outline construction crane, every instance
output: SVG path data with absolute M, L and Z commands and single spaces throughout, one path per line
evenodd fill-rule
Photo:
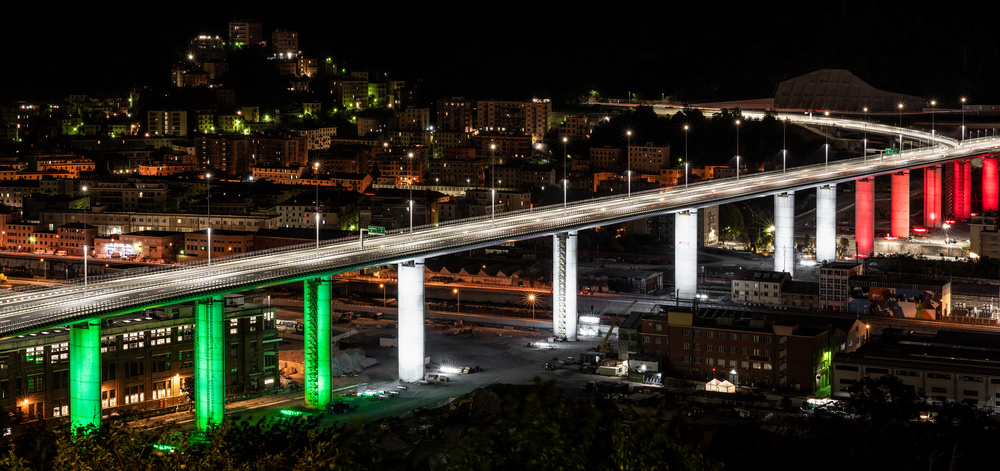
M 613 353 L 610 344 L 610 339 L 614 330 L 621 322 L 624 317 L 638 301 L 633 301 L 623 310 L 615 318 L 614 322 L 609 329 L 602 342 L 596 347 L 587 351 L 594 351 L 602 353 Z

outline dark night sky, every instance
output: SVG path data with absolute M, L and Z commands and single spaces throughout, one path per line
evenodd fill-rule
M 171 1 L 98 4 L 91 2 L 56 9 L 50 2 L 19 2 L 2 22 L 11 46 L 0 98 L 5 102 L 20 98 L 56 99 L 71 93 L 120 90 L 133 84 L 165 84 L 171 63 L 184 53 L 187 38 L 202 33 L 226 35 L 227 20 L 242 17 L 262 20 L 265 36 L 278 27 L 299 31 L 303 52 L 345 60 L 351 65 L 387 69 L 408 80 L 424 79 L 429 94 L 479 96 L 548 96 L 561 100 L 591 89 L 622 98 L 629 90 L 650 97 L 663 93 L 691 101 L 769 97 L 778 81 L 819 68 L 847 68 L 878 88 L 947 100 L 967 93 L 973 102 L 1000 102 L 1000 94 L 991 90 L 1000 70 L 997 61 L 996 7 L 982 0 L 961 3 L 961 7 L 923 0 L 882 5 L 876 1 L 748 2 L 732 8 L 728 2 L 581 2 L 519 1 L 493 2 L 427 2 L 396 7 L 390 2 L 323 2 L 312 8 L 308 3 L 250 2 Z

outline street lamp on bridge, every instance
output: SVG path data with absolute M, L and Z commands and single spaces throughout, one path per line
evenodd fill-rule
M 735 124 L 736 138 L 736 180 L 739 181 L 740 162 L 739 143 L 739 127 L 741 123 L 740 119 L 736 119 L 734 123 Z

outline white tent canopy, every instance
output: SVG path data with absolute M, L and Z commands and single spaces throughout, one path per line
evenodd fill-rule
M 735 388 L 734 384 L 726 380 L 721 381 L 714 379 L 707 383 L 705 387 L 706 391 L 730 393 L 735 393 Z

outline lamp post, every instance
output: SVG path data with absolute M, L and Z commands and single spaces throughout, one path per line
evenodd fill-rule
M 491 221 L 495 220 L 495 177 L 495 152 L 496 146 L 495 142 L 490 144 L 491 154 L 491 168 L 490 166 L 491 174 L 490 182 L 491 184 Z
M 379 287 L 383 290 L 383 307 L 385 308 L 387 304 L 386 288 L 384 283 L 380 283 Z
M 783 146 L 782 150 L 783 164 L 783 174 L 786 173 L 787 167 L 787 143 L 786 134 L 788 119 L 787 116 L 782 124 L 783 128 Z
M 688 186 L 688 165 L 689 161 L 688 154 L 688 137 L 690 126 L 686 124 L 683 127 L 685 135 L 685 163 L 684 167 L 685 173 L 685 190 Z
M 936 100 L 931 100 L 930 104 L 931 104 L 932 111 L 931 109 L 932 121 L 932 145 L 934 145 L 933 139 L 935 135 L 935 114 Z
M 962 116 L 961 125 L 962 135 L 960 141 L 964 143 L 965 133 L 965 111 L 964 107 L 966 102 L 966 97 L 960 97 L 961 107 L 961 118 Z
M 207 267 L 211 267 L 212 250 L 211 233 L 211 180 L 212 174 L 208 171 L 205 176 L 205 178 L 208 183 L 207 200 L 207 245 L 208 252 Z
M 531 293 L 533 294 L 529 294 L 528 299 L 530 303 L 532 312 L 532 320 L 536 319 L 535 318 L 535 302 L 536 298 L 535 294 Z
M 319 250 L 319 240 L 320 224 L 319 201 L 319 179 L 318 172 L 320 164 L 318 161 L 313 164 L 314 177 L 315 181 L 315 212 L 316 234 L 316 252 L 318 256 Z
M 84 279 L 85 297 L 88 293 L 88 258 L 87 223 L 87 215 L 90 205 L 89 201 L 88 186 L 82 186 L 81 190 L 84 195 L 87 195 L 87 207 L 84 211 L 83 237 Z
M 568 177 L 567 171 L 568 157 L 568 137 L 563 136 L 562 140 L 564 147 L 564 177 L 563 181 L 564 193 L 564 210 L 567 206 L 567 199 Z
M 867 118 L 868 108 L 864 106 L 863 110 L 864 114 L 864 127 L 863 150 L 863 160 L 866 165 L 867 163 Z
M 413 222 L 414 202 L 412 193 L 412 189 L 414 177 L 413 172 L 413 159 L 414 155 L 412 151 L 408 153 L 409 173 L 409 211 L 410 227 L 410 231 L 411 237 L 413 232 Z
M 631 165 L 630 167 L 631 159 L 630 148 L 632 132 L 631 130 L 626 130 L 627 142 L 627 197 L 630 201 L 631 187 Z
M 741 121 L 738 119 L 735 120 L 736 140 L 736 180 L 739 181 L 740 160 L 739 149 L 739 128 Z
M 903 103 L 898 103 L 898 125 L 900 129 L 899 140 L 899 145 L 900 147 L 899 150 L 901 154 L 903 147 L 903 137 L 901 120 L 901 116 L 904 105 Z
M 456 288 L 453 289 L 453 294 L 457 295 L 456 296 L 457 304 L 457 308 L 456 310 L 457 314 L 460 314 L 460 291 Z

